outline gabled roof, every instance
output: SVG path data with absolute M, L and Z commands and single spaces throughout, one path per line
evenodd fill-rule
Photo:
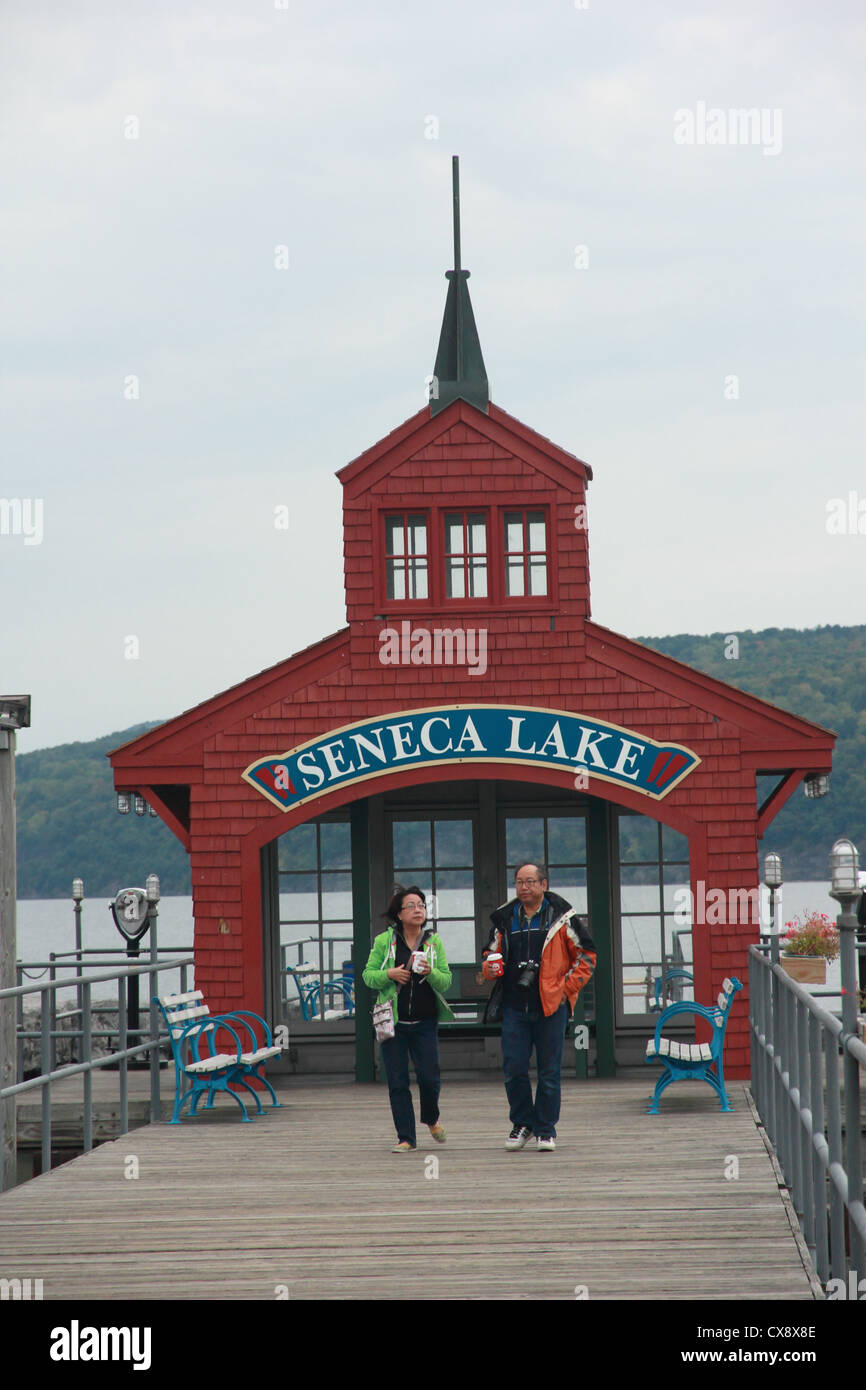
M 736 724 L 742 731 L 742 745 L 744 750 L 750 747 L 784 746 L 807 739 L 825 746 L 838 736 L 832 731 L 780 708 L 772 703 L 704 673 L 675 658 L 587 620 L 584 626 L 587 644 L 587 655 L 649 685 L 658 687 L 659 679 L 663 680 L 666 691 L 676 698 Z M 750 733 L 755 743 L 750 745 Z
M 686 707 L 696 707 L 737 727 L 744 757 L 750 755 L 749 765 L 757 768 L 765 754 L 768 766 L 796 765 L 828 770 L 835 733 L 705 674 L 668 655 L 656 651 L 588 620 L 585 624 L 587 656 L 653 688 L 663 689 Z M 184 780 L 200 767 L 202 743 L 217 734 L 290 698 L 297 691 L 350 664 L 349 631 L 346 627 L 111 751 L 108 755 L 121 785 L 145 769 L 153 781 Z
M 491 402 L 487 414 L 462 399 L 456 399 L 432 419 L 426 407 L 335 473 L 349 497 L 356 497 L 409 457 L 445 437 L 456 423 L 462 422 L 490 443 L 530 463 L 559 486 L 573 486 L 575 477 L 584 482 L 592 478 L 591 467 Z
M 324 675 L 349 662 L 349 628 L 344 628 L 172 718 L 144 734 L 107 753 L 116 771 L 139 761 L 149 765 L 177 763 L 179 767 L 189 763 L 190 756 L 204 741 L 241 720 L 289 697 L 292 692 L 320 679 Z

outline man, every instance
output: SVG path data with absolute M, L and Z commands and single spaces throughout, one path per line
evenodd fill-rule
M 492 931 L 483 955 L 483 975 L 495 981 L 485 1015 L 485 1021 L 502 1020 L 502 1053 L 505 1085 L 509 1102 L 512 1128 L 505 1145 L 509 1151 L 522 1150 L 534 1134 L 539 1152 L 555 1150 L 556 1125 L 560 1114 L 562 1053 L 566 1026 L 577 996 L 595 969 L 596 951 L 586 925 L 563 898 L 549 891 L 546 866 L 523 862 L 515 872 L 516 898 L 498 908 L 491 916 Z M 538 1081 L 534 1102 L 529 1075 L 530 1056 L 535 1046 Z M 502 954 L 504 971 L 498 978 L 487 959 L 493 952 Z

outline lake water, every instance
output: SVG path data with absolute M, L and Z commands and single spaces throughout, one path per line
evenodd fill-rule
M 18 960 L 47 961 L 49 952 L 70 952 L 75 945 L 72 903 L 67 900 L 22 900 L 17 903 Z M 659 961 L 661 953 L 661 924 L 658 914 L 658 887 L 630 886 L 622 889 L 622 954 L 634 979 L 641 978 L 647 966 Z M 289 960 L 320 966 L 314 921 L 318 906 L 315 894 L 281 894 L 280 914 L 285 920 L 281 929 L 281 942 L 290 944 Z M 451 961 L 471 961 L 476 958 L 472 892 L 456 889 L 440 895 L 437 905 L 440 928 Z M 827 881 L 786 884 L 777 899 L 777 918 L 782 924 L 809 911 L 825 912 L 835 921 L 839 905 L 829 896 Z M 193 935 L 192 899 L 188 897 L 163 897 L 159 903 L 158 946 L 182 947 L 192 953 Z M 82 941 L 83 947 L 101 950 L 123 946 L 106 899 L 84 902 L 82 914 Z M 323 894 L 324 934 L 332 938 L 351 938 L 351 893 Z M 555 884 L 555 888 L 580 911 L 586 911 L 586 889 Z M 682 885 L 667 885 L 664 902 L 668 912 L 683 902 Z M 349 956 L 348 941 L 335 940 L 332 959 L 337 967 Z M 178 988 L 179 973 L 172 971 L 161 977 L 160 992 Z M 838 960 L 828 965 L 828 988 L 839 988 L 840 968 Z M 692 961 L 691 936 L 684 934 L 679 938 L 684 962 Z M 665 917 L 665 950 L 670 954 L 673 918 Z M 770 921 L 765 895 L 760 914 L 765 926 Z M 823 1002 L 833 1010 L 839 1001 L 829 997 Z M 634 1011 L 642 1012 L 643 1005 L 637 1000 Z M 103 996 L 110 997 L 113 988 L 108 985 Z

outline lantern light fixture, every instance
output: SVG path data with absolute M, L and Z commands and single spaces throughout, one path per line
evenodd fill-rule
M 813 774 L 806 777 L 804 784 L 804 792 L 807 797 L 813 799 L 819 799 L 829 794 L 830 778 L 828 774 Z
M 831 896 L 836 897 L 858 895 L 860 891 L 859 860 L 858 851 L 852 842 L 845 837 L 841 837 L 834 843 L 830 856 Z
M 781 857 L 776 853 L 769 853 L 765 856 L 764 865 L 764 883 L 770 889 L 774 890 L 780 888 L 783 883 L 782 866 Z

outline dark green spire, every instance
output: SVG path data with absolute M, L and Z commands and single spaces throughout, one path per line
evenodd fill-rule
M 454 232 L 454 269 L 445 273 L 449 283 L 443 321 L 434 369 L 434 381 L 430 401 L 431 415 L 435 415 L 456 398 L 463 398 L 487 414 L 489 402 L 488 382 L 467 284 L 470 272 L 461 268 L 460 251 L 459 166 L 458 156 L 452 156 L 452 171 Z

